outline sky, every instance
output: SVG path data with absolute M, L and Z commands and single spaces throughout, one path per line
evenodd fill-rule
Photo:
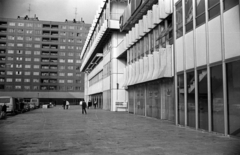
M 77 9 L 77 13 L 76 17 L 77 21 L 81 20 L 81 18 L 87 23 L 91 24 L 93 21 L 93 19 L 99 6 L 103 0 L 0 0 L 0 17 L 5 18 L 17 18 L 17 16 L 24 17 L 29 14 L 29 3 L 30 5 L 30 17 L 34 17 L 35 13 L 39 20 L 53 21 L 57 21 L 64 22 L 65 19 L 72 20 L 75 18 L 76 7 Z

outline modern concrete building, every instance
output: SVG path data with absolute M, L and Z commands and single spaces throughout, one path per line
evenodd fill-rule
M 227 135 L 240 136 L 240 68 L 240 9 L 239 0 L 129 0 L 124 2 L 119 12 L 123 12 L 119 20 L 120 25 L 113 28 L 109 14 L 118 3 L 117 1 L 107 1 L 100 7 L 95 21 L 94 21 L 82 53 L 83 63 L 81 70 L 86 72 L 86 94 L 85 98 L 91 98 L 95 99 L 98 94 L 103 101 L 103 107 L 108 110 L 117 111 L 119 106 L 123 106 L 122 102 L 127 103 L 127 109 L 130 113 L 172 121 L 177 125 Z M 125 6 L 124 11 L 121 9 Z
M 84 87 L 84 74 L 79 71 L 81 63 L 79 57 L 88 33 L 91 24 L 86 24 L 82 21 L 67 21 L 63 22 L 41 21 L 37 17 L 29 18 L 27 16 L 23 18 L 19 17 L 16 19 L 0 18 L 0 90 L 1 96 L 12 96 L 18 98 L 40 98 L 42 102 L 53 100 L 60 103 L 61 99 L 69 99 L 73 103 L 78 102 L 77 100 L 84 97 L 83 95 Z
M 96 15 L 91 27 L 81 54 L 81 59 L 83 59 L 81 69 L 80 71 L 85 72 L 85 101 L 97 101 L 100 108 L 108 110 L 115 111 L 116 109 L 116 104 L 124 102 L 126 99 L 125 95 L 126 95 L 124 88 L 121 85 L 123 77 L 123 69 L 126 61 L 119 60 L 115 57 L 118 52 L 117 46 L 122 40 L 125 33 L 119 31 L 119 20 L 120 16 L 123 12 L 127 4 L 127 0 L 104 0 L 99 8 L 96 13 Z

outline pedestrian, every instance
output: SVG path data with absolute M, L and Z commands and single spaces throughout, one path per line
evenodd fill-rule
M 2 107 L 2 118 L 6 118 L 7 107 L 5 103 L 4 104 Z
M 66 101 L 66 100 L 63 100 L 63 108 L 65 111 Z
M 82 103 L 82 114 L 85 114 L 83 113 L 87 114 L 86 108 L 87 106 L 86 102 L 83 100 Z
M 90 99 L 88 102 L 88 110 L 89 108 L 90 107 L 92 106 L 92 103 Z
M 68 100 L 66 100 L 66 109 L 68 109 L 70 104 Z
M 82 102 L 84 101 L 80 100 L 79 105 L 82 106 Z
M 96 109 L 97 104 L 97 100 L 95 100 L 94 103 L 94 108 Z

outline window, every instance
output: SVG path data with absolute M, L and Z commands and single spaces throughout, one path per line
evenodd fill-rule
M 33 90 L 39 90 L 39 86 L 33 86 Z
M 35 24 L 35 27 L 41 28 L 43 26 L 40 24 Z
M 34 51 L 34 55 L 40 55 L 41 52 L 39 51 Z
M 10 33 L 14 33 L 15 31 L 15 29 L 8 29 L 9 34 Z
M 195 86 L 195 82 L 192 81 L 195 81 L 194 71 L 190 72 L 188 72 L 187 75 L 187 125 L 194 128 L 195 126 L 195 88 L 194 90 Z
M 18 26 L 24 26 L 24 23 L 18 23 Z
M 34 58 L 34 62 L 39 62 L 40 60 L 40 58 Z
M 65 73 L 59 73 L 59 76 L 65 76 Z
M 25 65 L 25 68 L 29 68 L 27 69 L 31 68 L 31 65 Z
M 34 67 L 33 65 L 34 69 L 39 69 L 40 67 L 40 65 L 34 65 Z
M 74 46 L 68 46 L 68 49 L 74 49 Z
M 31 23 L 27 23 L 26 26 L 29 27 L 33 27 L 33 24 Z
M 32 46 L 32 44 L 26 44 L 26 48 L 27 47 L 31 48 Z
M 68 59 L 68 63 L 73 63 L 73 59 Z
M 14 54 L 14 50 L 8 50 L 7 53 L 10 54 Z
M 65 52 L 60 52 L 60 56 L 65 56 Z
M 12 82 L 14 80 L 11 78 L 6 78 L 6 82 Z
M 23 80 L 21 78 L 17 78 L 16 77 L 15 82 L 21 82 Z
M 33 83 L 39 83 L 39 79 L 33 79 Z
M 73 80 L 67 80 L 67 83 L 73 83 Z
M 24 30 L 22 29 L 18 29 L 17 32 L 22 34 L 23 32 L 24 34 Z
M 76 60 L 76 63 L 81 63 L 81 60 Z
M 74 26 L 69 26 L 69 29 L 74 29 Z
M 74 53 L 70 52 L 69 51 L 68 56 L 74 56 Z
M 73 73 L 68 73 L 67 76 L 73 76 Z
M 17 85 L 16 84 L 15 89 L 19 90 L 20 88 L 21 90 L 21 86 Z
M 24 79 L 24 82 L 29 83 L 30 81 L 30 79 Z
M 177 80 L 178 84 L 178 123 L 181 125 L 185 125 L 185 112 L 184 108 L 185 110 L 184 105 L 185 101 L 184 94 L 185 90 L 184 92 L 184 75 L 182 74 L 177 76 L 178 80 L 177 78 L 178 82 Z
M 22 64 L 16 64 L 16 68 L 22 68 Z
M 13 71 L 7 71 L 6 74 L 9 75 L 13 75 Z
M 210 20 L 219 15 L 220 13 L 220 0 L 208 0 L 208 5 L 209 19 Z
M 228 121 L 229 134 L 232 135 L 240 137 L 239 131 L 240 125 L 239 121 L 238 121 L 240 118 L 239 108 L 240 108 L 240 85 L 240 69 L 239 71 L 240 64 L 240 60 L 232 62 L 228 63 L 227 62 L 226 72 L 227 70 L 226 76 L 227 74 L 227 95 L 228 113 L 229 123 Z
M 25 61 L 31 61 L 31 58 L 25 58 Z
M 60 46 L 60 49 L 65 49 L 65 46 Z
M 61 63 L 65 63 L 65 60 L 63 59 L 59 59 L 60 64 Z
M 22 57 L 16 57 L 17 62 L 18 61 L 22 61 Z
M 25 51 L 26 56 L 27 55 L 31 55 L 31 51 Z
M 65 66 L 60 66 L 60 70 L 64 70 L 65 68 Z
M 25 39 L 21 36 L 17 36 L 17 40 L 23 40 Z
M 239 4 L 239 0 L 223 0 L 224 9 L 225 11 L 230 9 L 238 5 Z
M 33 32 L 33 30 L 26 30 L 27 35 L 28 34 L 32 34 Z
M 23 47 L 23 44 L 21 43 L 17 43 L 17 47 Z
M 78 77 L 81 77 L 81 73 L 76 73 L 77 78 Z
M 68 66 L 69 71 L 70 70 L 73 70 L 75 68 L 72 66 Z
M 76 80 L 76 84 L 77 82 L 78 84 L 81 83 L 81 80 Z
M 69 86 L 68 85 L 67 90 L 74 90 L 73 86 Z
M 181 37 L 183 34 L 183 21 L 182 6 L 182 0 L 180 0 L 176 5 L 176 29 L 177 33 L 176 31 L 177 35 L 177 38 Z
M 26 90 L 30 90 L 30 86 L 24 86 L 25 91 Z
M 36 48 L 40 48 L 40 44 L 35 44 L 34 47 Z
M 14 43 L 8 43 L 9 48 L 10 47 L 14 47 Z
M 15 40 L 15 37 L 13 36 L 8 36 L 8 40 Z
M 13 57 L 9 57 L 8 56 L 7 60 L 11 61 L 15 59 Z
M 62 29 L 66 29 L 67 27 L 66 26 L 62 26 Z
M 65 80 L 63 79 L 59 79 L 59 83 L 65 83 Z
M 15 26 L 15 22 L 9 22 L 9 26 Z
M 223 84 L 222 69 L 222 65 L 218 65 L 218 66 L 211 67 L 210 70 L 211 76 L 210 74 L 211 80 L 211 98 L 212 116 L 212 129 L 214 132 L 223 133 L 224 133 L 224 113 L 223 94 Z
M 40 73 L 38 72 L 33 72 L 34 77 L 35 76 L 39 76 Z
M 193 14 L 192 9 L 193 11 L 192 6 L 192 0 L 185 0 L 185 18 L 186 26 L 185 24 L 186 30 L 186 32 L 188 32 L 192 30 L 193 28 Z
M 41 41 L 41 38 L 39 37 L 35 37 L 35 39 L 33 40 L 37 41 Z
M 17 50 L 17 54 L 23 54 L 23 50 Z
M 31 72 L 27 71 L 26 70 L 25 75 L 31 75 Z

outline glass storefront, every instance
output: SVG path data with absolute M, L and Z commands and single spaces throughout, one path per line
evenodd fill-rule
M 228 119 L 229 123 L 228 126 L 229 130 L 229 134 L 232 135 L 240 137 L 240 60 L 238 61 L 232 62 L 227 64 L 226 68 L 227 78 L 227 87 L 228 105 Z
M 202 69 L 204 70 L 198 70 L 198 88 L 198 123 L 199 129 L 209 130 L 208 129 L 208 91 L 207 74 L 207 69 Z
M 195 127 L 195 82 L 194 71 L 187 73 L 187 125 L 191 127 Z
M 180 74 L 182 75 L 178 75 L 178 124 L 183 125 L 185 125 L 185 119 L 184 115 L 185 117 L 184 111 L 185 113 L 184 103 L 185 99 L 184 101 L 184 74 Z
M 224 133 L 224 109 L 223 90 L 223 82 L 222 65 L 218 65 L 218 66 L 211 67 L 211 98 L 212 116 L 212 131 L 220 133 Z

